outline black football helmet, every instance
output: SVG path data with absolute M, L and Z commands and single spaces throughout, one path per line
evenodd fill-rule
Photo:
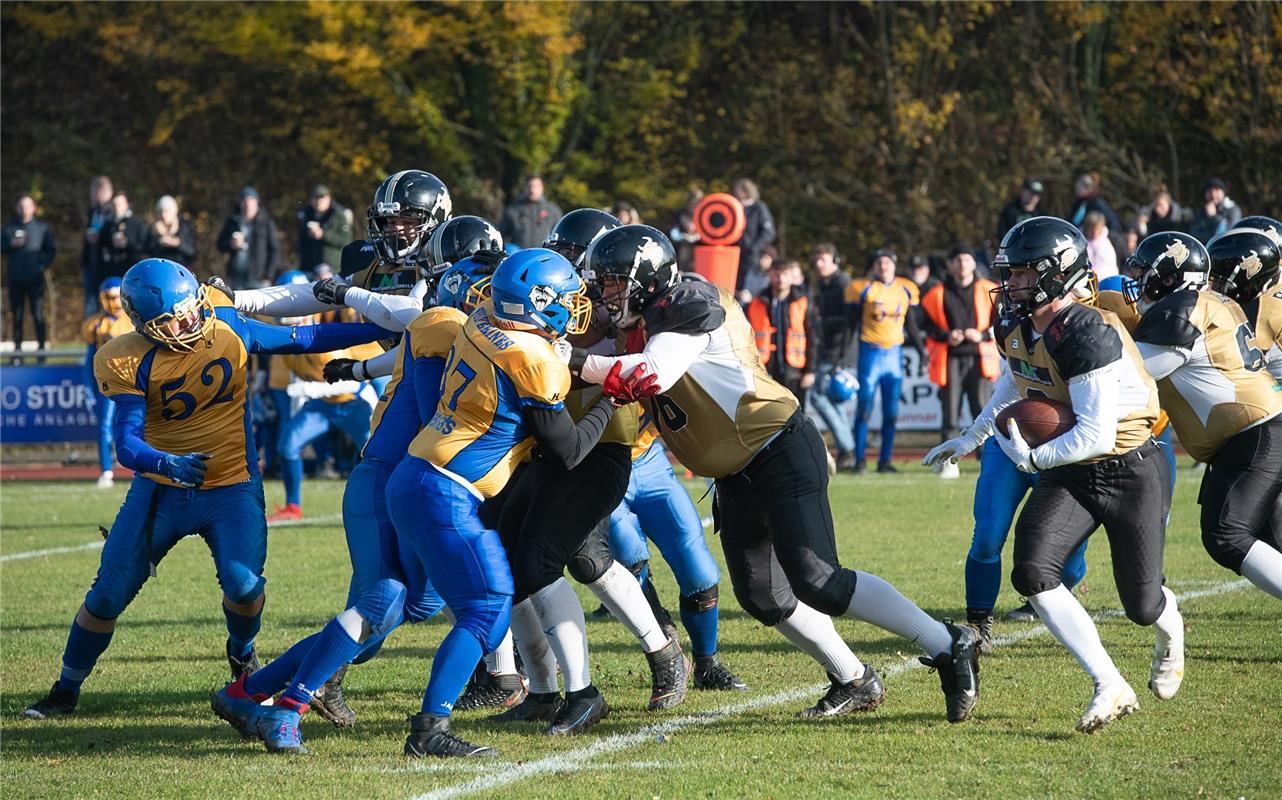
M 433 229 L 452 216 L 452 200 L 448 189 L 442 181 L 430 173 L 419 170 L 404 170 L 388 176 L 377 189 L 367 213 L 370 240 L 383 261 L 412 268 Z
M 1205 247 L 1194 236 L 1174 231 L 1154 234 L 1145 238 L 1124 262 L 1124 268 L 1136 270 L 1139 296 L 1151 303 L 1175 292 L 1188 289 L 1200 289 L 1207 284 L 1210 260 Z
M 1005 315 L 1022 318 L 1027 317 L 1044 305 L 1069 294 L 1077 287 L 1087 285 L 1092 274 L 1087 255 L 1087 242 L 1082 233 L 1073 224 L 1055 217 L 1042 216 L 1031 218 L 1017 224 L 1004 237 L 993 263 L 1001 277 L 1002 285 L 995 292 L 999 293 L 997 304 Z M 1037 282 L 1029 289 L 1012 290 L 1009 286 L 1011 271 L 1017 269 L 1030 269 L 1037 273 Z
M 1214 237 L 1207 246 L 1210 262 L 1210 282 L 1211 288 L 1241 304 L 1249 303 L 1257 298 L 1264 289 L 1279 279 L 1280 246 L 1264 232 L 1254 229 L 1233 229 Z
M 583 208 L 574 210 L 563 216 L 549 233 L 542 246 L 559 253 L 576 266 L 580 266 L 580 260 L 592 242 L 600 235 L 621 226 L 620 220 L 607 212 L 592 208 Z
M 495 226 L 479 216 L 464 215 L 451 218 L 436 226 L 430 234 L 424 254 L 419 259 L 418 266 L 426 278 L 438 275 L 446 270 L 453 264 L 480 251 L 503 251 L 504 245 L 502 236 Z
M 1244 229 L 1253 229 L 1261 231 L 1267 235 L 1282 248 L 1282 222 L 1267 216 L 1259 215 L 1254 215 L 1243 218 L 1233 225 L 1231 230 Z
M 622 226 L 606 232 L 595 239 L 584 254 L 581 269 L 585 279 L 599 287 L 600 298 L 615 325 L 625 329 L 633 326 L 639 319 L 642 312 L 660 295 L 678 282 L 680 274 L 674 247 L 666 235 L 651 226 L 634 224 Z

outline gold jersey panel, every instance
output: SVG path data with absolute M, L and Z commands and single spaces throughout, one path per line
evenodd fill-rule
M 631 448 L 639 434 L 639 422 L 640 412 L 637 403 L 633 403 L 615 410 L 613 416 L 602 433 L 598 443 L 607 444 L 621 444 Z M 602 387 L 597 384 L 580 389 L 572 389 L 566 396 L 565 407 L 577 423 L 596 403 L 602 395 Z
M 1156 385 L 1144 367 L 1142 358 L 1131 336 L 1115 313 L 1075 302 L 1058 313 L 1041 336 L 1036 336 L 1029 320 L 999 322 L 996 337 L 999 348 L 1007 360 L 1010 373 L 1022 397 L 1043 397 L 1072 405 L 1068 379 L 1121 360 L 1119 379 L 1121 383 L 1120 410 L 1126 416 L 1118 420 L 1114 449 L 1086 463 L 1126 453 L 1144 444 L 1152 435 L 1159 416 L 1159 405 Z
M 135 330 L 133 323 L 123 311 L 117 315 L 113 315 L 106 312 L 100 312 L 88 318 L 82 326 L 82 333 L 85 343 L 100 348 L 113 339 Z
M 1140 319 L 1140 315 L 1135 305 L 1127 301 L 1125 295 L 1121 292 L 1113 290 L 1102 290 L 1097 293 L 1097 307 L 1109 311 L 1116 315 L 1127 331 L 1133 334 L 1136 326 Z
M 680 379 L 663 393 L 651 399 L 650 412 L 666 445 L 687 468 L 702 476 L 718 478 L 740 471 L 798 410 L 799 404 L 794 395 L 768 375 L 762 366 L 751 327 L 734 297 L 723 289 L 717 293 L 726 316 L 724 324 L 707 334 L 710 339 L 708 346 Z
M 411 351 L 407 354 L 402 353 L 395 361 L 392 374 L 374 410 L 370 426 L 371 436 L 377 428 L 390 401 L 403 378 L 406 354 L 411 362 L 417 358 L 445 357 L 468 317 L 463 311 L 447 306 L 442 306 L 429 309 L 418 315 L 406 329 L 407 338 L 402 339 L 402 347 L 407 340 Z
M 1255 317 L 1253 346 L 1262 352 L 1266 361 L 1267 368 L 1276 381 L 1282 382 L 1282 284 L 1275 284 L 1264 291 L 1257 304 Z

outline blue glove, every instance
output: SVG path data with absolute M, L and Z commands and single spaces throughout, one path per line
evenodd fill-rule
M 203 483 L 208 467 L 205 462 L 212 456 L 207 453 L 192 453 L 184 455 L 165 454 L 161 463 L 161 473 L 179 485 L 186 488 L 197 488 Z

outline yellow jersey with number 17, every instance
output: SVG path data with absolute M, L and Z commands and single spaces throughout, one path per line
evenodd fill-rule
M 471 486 L 482 497 L 491 497 L 505 486 L 514 468 L 535 444 L 523 421 L 523 410 L 528 407 L 561 410 L 571 383 L 569 368 L 558 358 L 550 342 L 534 333 L 501 329 L 491 322 L 492 305 L 488 301 L 471 314 L 446 357 L 440 400 L 435 414 L 410 445 L 409 454 L 427 461 Z

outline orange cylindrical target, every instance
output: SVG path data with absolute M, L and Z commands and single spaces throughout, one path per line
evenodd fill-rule
M 725 193 L 714 193 L 703 198 L 694 209 L 694 222 L 701 238 L 700 243 L 704 245 L 730 245 L 736 243 L 741 237 L 746 225 L 745 213 L 742 203 L 732 195 Z

